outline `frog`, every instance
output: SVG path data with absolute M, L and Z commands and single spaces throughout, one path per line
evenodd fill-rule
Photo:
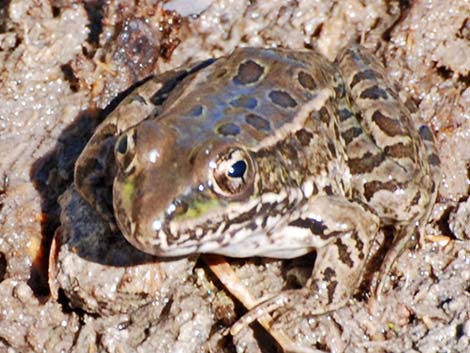
M 330 61 L 314 49 L 297 49 L 241 47 L 227 55 L 194 63 L 149 77 L 130 88 L 123 99 L 98 127 L 76 162 L 73 181 L 80 195 L 134 246 L 144 252 L 163 258 L 180 257 L 206 253 L 238 258 L 263 257 L 291 259 L 316 251 L 316 260 L 307 283 L 300 288 L 285 290 L 262 302 L 241 321 L 247 324 L 280 307 L 295 307 L 309 315 L 320 315 L 344 306 L 360 283 L 377 233 L 385 227 L 393 230 L 393 241 L 379 269 L 380 276 L 387 274 L 414 234 L 421 233 L 436 199 L 440 178 L 440 162 L 432 129 L 418 122 L 418 110 L 411 100 L 403 98 L 401 86 L 389 79 L 381 62 L 362 45 L 352 44 L 340 52 L 335 61 Z

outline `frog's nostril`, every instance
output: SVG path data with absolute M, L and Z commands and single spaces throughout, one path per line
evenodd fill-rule
M 167 210 L 167 214 L 171 219 L 175 216 L 179 216 L 187 212 L 188 208 L 188 204 L 186 202 L 179 199 L 175 199 L 168 207 Z
M 178 200 L 175 204 L 175 208 L 174 213 L 176 216 L 179 215 L 181 215 L 187 212 L 188 208 L 188 204 L 184 201 Z

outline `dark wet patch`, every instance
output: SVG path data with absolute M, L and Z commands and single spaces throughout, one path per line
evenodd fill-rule
M 197 64 L 189 70 L 182 70 L 178 72 L 170 79 L 164 82 L 163 86 L 149 99 L 155 105 L 161 105 L 167 98 L 169 94 L 184 78 L 209 66 L 217 60 L 212 58 L 211 58 Z
M 6 271 L 7 267 L 7 263 L 6 256 L 2 253 L 0 253 L 0 282 L 2 282 L 5 278 Z
M 105 9 L 104 8 L 104 1 L 100 0 L 96 1 L 85 2 L 84 5 L 89 21 L 89 29 L 90 29 L 87 40 L 91 45 L 96 46 L 99 44 L 99 37 L 103 30 L 103 24 L 102 20 L 104 16 Z M 58 12 L 57 16 L 60 15 L 60 8 L 56 8 Z
M 233 123 L 226 123 L 226 124 L 219 126 L 217 130 L 219 133 L 225 136 L 235 136 L 239 134 L 240 132 L 240 127 Z
M 286 108 L 293 108 L 298 105 L 297 104 L 297 103 L 287 92 L 278 90 L 274 90 L 269 93 L 269 97 L 273 103 L 281 107 Z
M 75 75 L 74 71 L 71 65 L 72 64 L 65 64 L 60 67 L 63 75 L 64 75 L 64 80 L 67 81 L 72 92 L 77 92 L 80 88 L 80 84 L 79 80 Z
M 240 64 L 237 75 L 234 78 L 234 83 L 239 84 L 243 84 L 243 85 L 255 83 L 260 79 L 264 72 L 264 67 L 252 60 L 248 60 Z
M 315 90 L 317 87 L 317 85 L 315 81 L 311 75 L 303 71 L 300 71 L 298 75 L 298 79 L 300 84 L 306 89 L 311 90 Z
M 267 131 L 271 130 L 270 129 L 270 125 L 269 121 L 258 115 L 254 114 L 247 114 L 245 117 L 245 121 L 250 125 L 257 129 Z

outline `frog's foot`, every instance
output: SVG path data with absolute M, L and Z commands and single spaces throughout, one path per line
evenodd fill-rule
M 368 256 L 371 244 L 376 234 L 378 227 L 376 218 L 358 204 L 339 197 L 327 196 L 321 196 L 312 201 L 308 206 L 308 215 L 290 223 L 287 231 L 300 237 L 304 235 L 306 239 L 311 239 L 312 245 L 319 244 L 323 241 L 323 246 L 318 247 L 316 260 L 312 274 L 304 288 L 287 290 L 256 306 L 240 319 L 231 329 L 231 334 L 236 334 L 245 326 L 271 312 L 282 307 L 293 308 L 300 314 L 307 315 L 321 315 L 344 306 L 355 290 L 360 282 Z
M 250 292 L 249 289 L 244 286 L 239 279 L 223 256 L 211 254 L 205 254 L 203 258 L 210 268 L 231 294 L 237 298 L 248 310 L 252 309 L 257 303 L 257 301 Z M 302 347 L 294 343 L 283 331 L 277 330 L 273 330 L 271 327 L 272 318 L 268 314 L 260 315 L 257 319 L 266 330 L 277 342 L 285 352 L 302 353 L 319 353 L 320 351 L 310 349 L 306 347 Z
M 286 290 L 265 301 L 254 307 L 234 324 L 231 328 L 230 333 L 235 336 L 243 329 L 254 321 L 264 318 L 274 311 L 283 308 L 287 308 L 294 309 L 301 314 L 313 316 L 320 315 L 336 310 L 346 304 L 354 289 L 345 288 L 341 289 L 342 295 L 338 296 L 333 302 L 330 298 L 336 294 L 332 293 L 338 288 L 338 283 L 332 282 L 328 284 L 324 281 L 319 281 L 320 283 L 313 284 L 313 288 L 309 286 L 301 289 Z
M 371 292 L 379 302 L 384 289 L 386 281 L 387 276 L 390 274 L 392 267 L 397 259 L 403 251 L 411 237 L 416 230 L 416 224 L 410 224 L 405 226 L 400 227 L 396 230 L 394 235 L 394 239 L 390 247 L 385 255 L 383 260 L 377 273 L 378 273 L 375 283 L 372 287 Z

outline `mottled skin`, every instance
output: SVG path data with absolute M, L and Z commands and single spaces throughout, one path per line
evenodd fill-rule
M 300 302 L 306 312 L 313 314 L 324 313 L 343 305 L 358 285 L 378 228 L 390 225 L 395 231 L 394 245 L 384 260 L 381 272 L 386 273 L 415 230 L 424 224 L 435 199 L 439 180 L 439 163 L 431 131 L 426 127 L 416 128 L 410 111 L 398 98 L 397 90 L 386 81 L 383 66 L 360 46 L 345 50 L 333 64 L 314 51 L 252 48 L 237 49 L 231 55 L 153 77 L 134 90 L 100 126 L 76 163 L 75 180 L 78 190 L 108 220 L 113 221 L 113 212 L 104 200 L 109 184 L 113 182 L 113 209 L 117 224 L 128 241 L 143 251 L 160 256 L 177 256 L 195 253 L 213 253 L 237 257 L 261 256 L 292 258 L 317 249 L 315 268 L 305 288 L 284 292 L 261 305 L 261 311 L 246 318 L 246 322 L 256 319 L 260 313 Z

